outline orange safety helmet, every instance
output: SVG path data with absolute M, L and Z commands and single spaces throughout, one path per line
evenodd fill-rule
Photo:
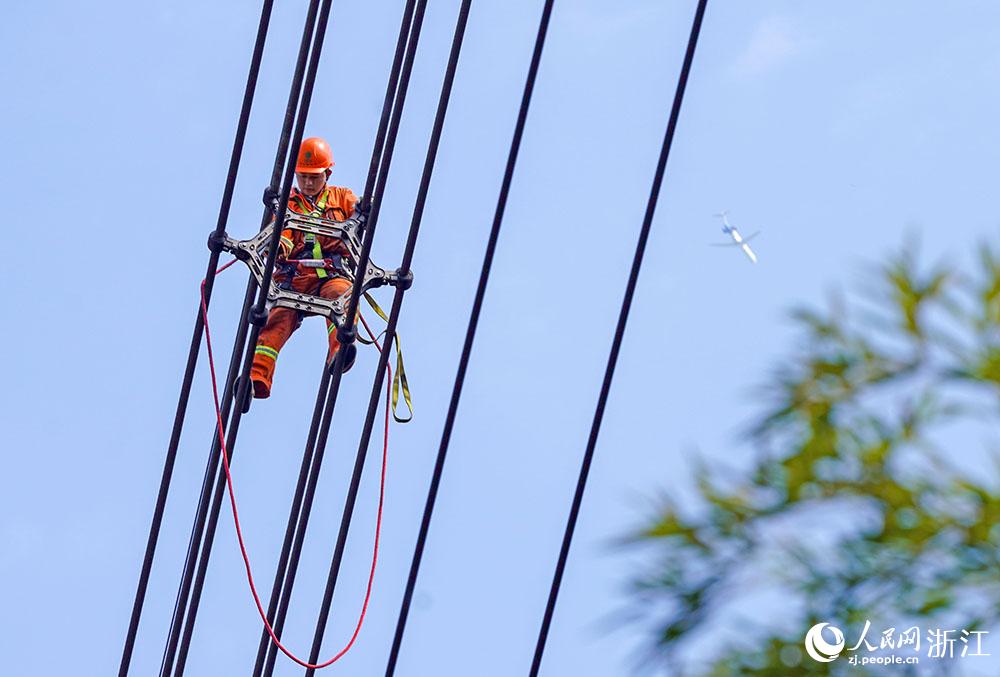
M 329 145 L 324 139 L 317 137 L 312 137 L 304 140 L 300 146 L 295 171 L 299 173 L 322 173 L 331 168 L 334 164 L 332 151 Z

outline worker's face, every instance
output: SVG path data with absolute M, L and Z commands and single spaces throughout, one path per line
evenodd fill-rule
M 299 190 L 304 194 L 310 197 L 317 195 L 325 185 L 329 171 L 320 173 L 296 173 L 296 179 Z

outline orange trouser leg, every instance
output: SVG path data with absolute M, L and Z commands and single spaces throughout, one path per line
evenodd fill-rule
M 334 299 L 351 291 L 351 282 L 337 276 L 326 281 L 320 288 L 319 295 L 325 298 Z M 336 335 L 336 326 L 327 318 L 327 328 L 329 340 L 329 344 L 328 361 L 332 361 L 338 350 L 340 345 Z
M 299 317 L 297 312 L 286 308 L 276 308 L 271 311 L 265 326 L 258 336 L 251 373 L 255 397 L 262 399 L 269 397 L 275 370 L 277 357 L 282 347 L 299 325 Z M 291 287 L 296 291 L 307 293 L 317 293 L 315 287 L 319 281 L 318 295 L 327 298 L 337 298 L 351 289 L 351 283 L 344 278 L 332 277 L 325 281 L 312 277 L 301 276 L 293 279 Z M 332 359 L 339 348 L 335 325 L 328 320 L 329 351 L 328 360 Z
M 299 320 L 297 312 L 286 308 L 275 308 L 270 312 L 266 323 L 259 335 L 255 350 L 251 373 L 254 389 L 254 396 L 258 398 L 265 398 L 269 397 L 278 354 L 285 343 L 298 326 Z

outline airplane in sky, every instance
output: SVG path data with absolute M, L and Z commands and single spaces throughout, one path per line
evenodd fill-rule
M 729 223 L 727 216 L 728 212 L 724 211 L 715 216 L 722 218 L 723 224 L 722 231 L 732 239 L 732 242 L 724 243 L 713 243 L 713 246 L 738 246 L 753 263 L 757 263 L 757 256 L 748 244 L 750 240 L 759 235 L 759 230 L 745 238 L 740 233 L 737 228 Z

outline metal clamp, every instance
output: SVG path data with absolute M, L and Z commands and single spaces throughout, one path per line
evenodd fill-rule
M 209 250 L 213 253 L 219 253 L 224 250 L 225 241 L 227 237 L 226 233 L 224 231 L 220 232 L 213 230 L 209 235 L 207 243 Z
M 356 211 L 349 219 L 340 222 L 288 212 L 285 217 L 282 229 L 289 229 L 342 240 L 348 251 L 341 273 L 355 285 L 357 278 L 357 265 L 362 247 L 359 236 L 364 226 L 365 216 Z M 339 327 L 349 326 L 345 320 L 350 294 L 346 294 L 334 299 L 282 289 L 272 279 L 267 296 L 267 312 L 276 307 L 284 307 L 303 313 L 327 317 Z M 237 240 L 225 235 L 221 240 L 221 248 L 245 263 L 260 286 L 263 282 L 268 250 L 276 225 L 272 222 L 251 239 Z M 406 289 L 412 284 L 412 272 L 401 276 L 398 271 L 387 271 L 369 261 L 362 279 L 360 292 L 387 285 L 396 286 Z

